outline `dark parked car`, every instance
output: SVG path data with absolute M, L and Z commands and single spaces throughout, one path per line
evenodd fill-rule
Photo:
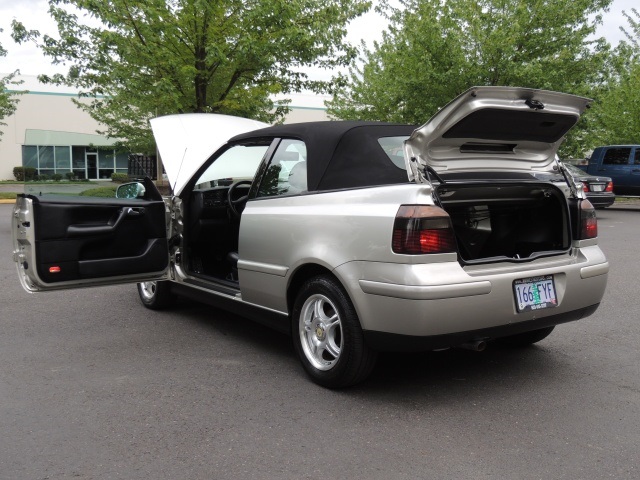
M 594 207 L 599 208 L 604 208 L 612 205 L 615 201 L 614 186 L 611 177 L 589 175 L 579 168 L 570 164 L 564 163 L 564 166 L 575 180 L 582 183 L 585 194 Z

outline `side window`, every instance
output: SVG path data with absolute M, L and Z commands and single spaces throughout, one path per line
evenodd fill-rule
M 625 165 L 629 163 L 629 159 L 631 152 L 631 148 L 610 148 L 606 150 L 605 155 L 603 159 L 603 164 L 610 165 Z
M 235 181 L 244 180 L 252 180 L 260 163 L 268 148 L 266 145 L 253 145 L 249 146 L 237 145 L 227 150 L 214 161 L 200 177 L 195 184 L 195 189 L 205 189 L 222 185 L 229 185 Z
M 306 145 L 301 140 L 283 139 L 280 143 L 273 157 L 268 166 L 262 179 L 257 193 L 257 197 L 263 197 L 292 195 L 299 194 L 307 190 Z
M 634 160 L 634 164 L 636 165 L 640 165 L 640 146 L 636 146 L 635 151 Z

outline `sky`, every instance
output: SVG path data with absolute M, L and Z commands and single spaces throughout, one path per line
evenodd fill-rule
M 66 67 L 51 65 L 50 60 L 43 56 L 33 44 L 16 45 L 10 37 L 11 22 L 14 18 L 24 23 L 27 29 L 34 30 L 55 35 L 55 25 L 48 14 L 48 4 L 46 0 L 0 0 L 0 28 L 4 30 L 0 35 L 0 43 L 8 53 L 6 57 L 0 57 L 0 73 L 9 73 L 19 69 L 22 75 L 32 75 L 62 73 L 66 73 Z M 621 12 L 625 11 L 630 12 L 631 8 L 637 7 L 638 0 L 614 0 L 609 12 L 603 15 L 603 22 L 596 35 L 606 37 L 610 43 L 615 45 L 624 37 L 619 26 L 629 27 Z M 353 21 L 349 28 L 348 39 L 352 44 L 359 45 L 362 39 L 369 45 L 379 38 L 386 25 L 386 20 L 372 10 L 363 16 Z M 319 80 L 328 80 L 331 76 L 331 72 L 322 72 L 318 71 L 313 74 Z

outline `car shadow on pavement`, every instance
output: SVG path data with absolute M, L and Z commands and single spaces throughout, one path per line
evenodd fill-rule
M 433 392 L 441 392 L 442 398 L 447 398 L 454 391 L 462 395 L 469 394 L 472 390 L 489 388 L 497 390 L 511 389 L 516 385 L 542 383 L 551 375 L 563 375 L 557 369 L 560 359 L 545 348 L 545 342 L 538 345 L 516 349 L 490 344 L 484 352 L 477 352 L 455 348 L 436 352 L 404 353 L 381 353 L 371 377 L 361 384 L 339 391 L 348 396 L 383 396 L 401 391 L 409 397 L 413 394 L 424 396 L 426 392 L 437 402 L 440 395 Z M 175 308 L 180 310 L 180 316 L 171 315 L 171 321 L 180 321 L 184 326 L 191 325 L 211 337 L 214 342 L 222 337 L 234 343 L 238 350 L 252 351 L 279 365 L 273 367 L 286 369 L 281 373 L 297 376 L 303 389 L 312 381 L 306 377 L 293 349 L 290 337 L 260 324 L 225 311 L 202 305 L 185 302 Z
M 179 311 L 179 315 L 172 315 L 170 320 L 199 326 L 215 336 L 221 335 L 234 341 L 241 342 L 251 348 L 262 349 L 265 353 L 279 357 L 295 356 L 289 336 L 259 323 L 238 315 L 213 307 L 182 299 L 171 311 Z
M 361 385 L 354 387 L 353 394 L 384 397 L 389 392 L 402 391 L 406 399 L 414 397 L 424 400 L 430 399 L 434 404 L 449 402 L 453 398 L 468 398 L 475 395 L 480 391 L 490 390 L 499 395 L 518 389 L 538 388 L 544 382 L 555 382 L 555 378 L 564 376 L 558 363 L 559 358 L 551 354 L 542 344 L 516 349 L 490 344 L 484 352 L 477 352 L 455 348 L 440 351 L 417 353 L 385 353 L 380 355 L 376 368 L 370 378 Z

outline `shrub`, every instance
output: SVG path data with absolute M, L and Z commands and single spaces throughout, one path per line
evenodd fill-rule
M 37 171 L 37 169 L 33 167 L 25 167 L 19 166 L 13 168 L 13 174 L 17 181 L 31 181 L 35 179 Z
M 65 175 L 67 179 L 67 180 L 72 181 L 76 179 L 75 173 L 73 172 L 67 172 Z
M 33 167 L 25 167 L 24 169 L 25 181 L 34 181 L 37 175 L 37 169 Z
M 108 186 L 106 187 L 100 187 L 89 189 L 84 191 L 79 194 L 81 196 L 98 197 L 111 198 L 115 198 L 115 193 L 117 186 Z
M 53 175 L 52 178 L 54 181 L 58 182 L 62 180 L 63 176 L 62 174 L 57 173 Z
M 120 183 L 124 183 L 129 182 L 129 178 L 128 174 L 124 173 L 112 173 L 111 176 L 112 181 L 115 182 Z
M 13 168 L 13 174 L 16 180 L 19 181 L 23 181 L 25 180 L 25 176 L 24 167 L 20 166 Z
M 50 180 L 50 179 L 49 175 L 45 174 L 41 174 L 39 175 L 35 175 L 34 179 L 38 181 L 46 181 Z

